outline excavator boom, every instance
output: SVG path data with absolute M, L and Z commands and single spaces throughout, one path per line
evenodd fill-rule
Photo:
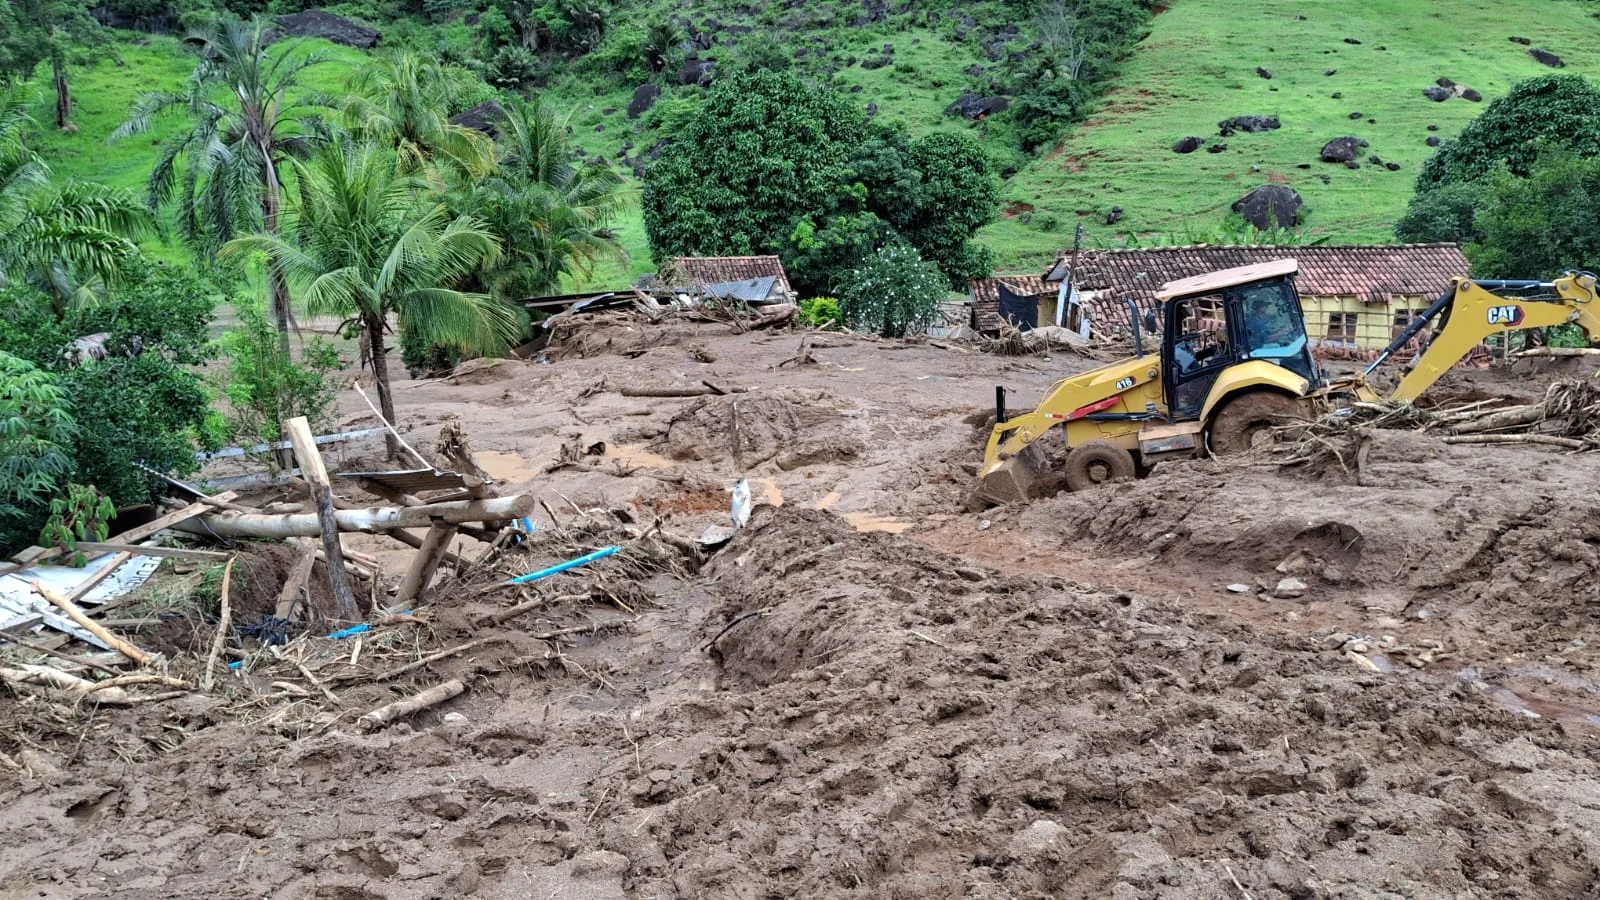
M 1498 333 L 1574 323 L 1584 330 L 1591 342 L 1600 339 L 1600 288 L 1593 273 L 1570 273 L 1551 282 L 1459 279 L 1380 354 L 1364 373 L 1369 375 L 1426 327 L 1434 325 L 1434 336 L 1393 391 L 1389 399 L 1413 401 L 1487 337 Z

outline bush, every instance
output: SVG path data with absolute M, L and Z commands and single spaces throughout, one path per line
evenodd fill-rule
M 0 292 L 0 346 L 53 375 L 71 419 L 81 424 L 70 446 L 75 482 L 96 487 L 121 507 L 148 500 L 151 479 L 134 465 L 138 462 L 182 477 L 196 470 L 195 446 L 215 447 L 216 434 L 209 426 L 209 400 L 199 376 L 191 369 L 209 357 L 208 329 L 216 288 L 191 270 L 157 264 L 131 267 L 118 293 L 96 304 L 68 310 L 63 318 L 56 319 L 47 296 L 16 287 Z M 104 332 L 105 359 L 78 360 L 65 351 L 73 338 Z
M 336 350 L 317 337 L 304 346 L 298 364 L 280 341 L 276 327 L 266 318 L 258 301 L 238 303 L 242 327 L 225 333 L 218 343 L 227 365 L 223 374 L 223 389 L 232 411 L 226 422 L 230 436 L 240 443 L 281 440 L 281 422 L 296 416 L 306 416 L 314 432 L 327 427 L 336 389 L 330 376 L 342 367 Z
M 539 66 L 537 57 L 525 47 L 515 44 L 509 44 L 499 48 L 489 62 L 485 72 L 486 81 L 499 87 L 513 89 L 533 83 L 538 76 Z
M 822 327 L 839 324 L 841 315 L 839 299 L 824 296 L 807 299 L 800 302 L 800 309 L 799 318 L 802 324 L 813 327 Z
M 462 361 L 465 355 L 463 348 L 429 342 L 415 330 L 401 327 L 401 349 L 402 363 L 412 378 L 430 378 L 446 374 Z
M 913 247 L 896 241 L 879 250 L 843 278 L 839 289 L 840 312 L 851 329 L 875 331 L 886 337 L 900 337 L 923 331 L 936 320 L 939 306 L 946 293 L 945 280 L 938 267 L 924 261 Z
M 27 361 L 0 350 L 0 545 L 6 557 L 29 542 L 38 529 L 38 521 L 52 496 L 63 490 L 74 469 L 70 451 L 77 433 L 57 379 Z
M 1568 270 L 1592 270 L 1600 259 L 1600 222 L 1596 219 L 1592 201 L 1600 194 L 1600 159 L 1584 159 L 1571 153 L 1549 152 L 1532 165 L 1527 178 L 1519 178 L 1504 168 L 1493 177 L 1475 218 L 1481 237 L 1465 249 L 1477 276 L 1492 278 L 1550 278 Z

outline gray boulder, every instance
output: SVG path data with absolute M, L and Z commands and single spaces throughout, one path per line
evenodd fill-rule
M 660 95 L 660 87 L 654 83 L 647 82 L 636 89 L 626 109 L 626 114 L 629 119 L 636 119 L 653 107 Z
M 1283 185 L 1269 184 L 1260 186 L 1235 202 L 1231 208 L 1253 226 L 1262 230 L 1274 228 L 1292 228 L 1299 224 L 1303 202 L 1299 193 Z
M 946 115 L 961 115 L 970 120 L 980 120 L 989 115 L 1007 110 L 1010 101 L 1005 97 L 997 96 L 986 97 L 975 93 L 968 93 L 962 95 L 945 109 Z
M 1430 100 L 1434 102 L 1443 102 L 1449 99 L 1453 96 L 1452 91 L 1447 88 L 1439 86 L 1430 86 L 1421 92 Z
M 278 28 L 291 37 L 303 37 L 320 38 L 336 43 L 361 49 L 369 49 L 378 44 L 381 36 L 377 30 L 336 15 L 320 10 L 308 10 L 303 12 L 278 16 L 275 21 Z
M 1174 153 L 1183 154 L 1191 153 L 1200 148 L 1204 142 L 1202 138 L 1191 136 L 1183 138 L 1175 143 L 1172 148 Z
M 1529 55 L 1542 64 L 1555 68 L 1564 68 L 1565 64 L 1561 57 L 1549 51 L 1538 48 L 1532 48 L 1528 50 Z
M 452 124 L 472 129 L 482 133 L 493 139 L 498 137 L 498 126 L 505 116 L 503 108 L 494 100 L 487 100 L 469 109 L 450 117 L 448 121 Z
M 1359 138 L 1352 136 L 1342 136 L 1326 143 L 1321 150 L 1320 157 L 1323 162 L 1349 162 L 1357 159 L 1360 154 L 1361 142 Z
M 708 86 L 712 80 L 715 66 L 715 61 L 694 59 L 684 62 L 678 73 L 677 81 L 681 85 L 691 85 Z

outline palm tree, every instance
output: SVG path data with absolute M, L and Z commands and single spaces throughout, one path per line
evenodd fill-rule
M 288 160 L 304 156 L 318 140 L 308 116 L 312 107 L 299 81 L 302 71 L 323 61 L 321 54 L 298 54 L 287 48 L 267 54 L 267 27 L 263 19 L 247 24 L 231 18 L 189 36 L 201 44 L 201 60 L 181 92 L 147 93 L 136 102 L 127 121 L 112 134 L 116 138 L 147 131 L 161 114 L 182 110 L 191 118 L 193 127 L 167 142 L 148 182 L 149 205 L 154 209 L 168 203 L 179 190 L 178 226 L 183 237 L 200 252 L 210 252 L 237 235 L 260 230 L 279 236 L 283 189 L 279 168 Z M 293 319 L 287 282 L 280 266 L 275 262 L 268 265 L 272 312 L 285 346 Z M 179 161 L 186 162 L 180 179 Z
M 23 143 L 22 134 L 31 121 L 25 111 L 30 95 L 22 85 L 0 88 L 0 286 L 14 280 L 25 280 L 50 293 L 58 316 L 74 301 L 90 297 L 92 285 L 113 286 L 125 262 L 140 255 L 136 241 L 152 232 L 149 214 L 128 194 L 95 184 L 74 182 L 52 184 L 49 167 Z
M 337 120 L 353 136 L 395 148 L 404 171 L 415 172 L 430 162 L 450 166 L 463 178 L 479 178 L 493 168 L 493 143 L 484 133 L 449 122 L 450 111 L 460 107 L 478 81 L 470 72 L 407 52 L 386 54 L 357 69 L 346 82 L 347 96 L 336 103 Z
M 499 263 L 477 276 L 481 286 L 503 297 L 526 297 L 550 293 L 558 288 L 563 276 L 590 276 L 596 263 L 605 258 L 625 260 L 627 256 L 608 226 L 626 206 L 622 177 L 604 163 L 580 166 L 564 122 L 545 102 L 515 99 L 506 105 L 499 138 L 499 167 L 496 174 L 457 192 L 451 200 L 458 210 L 470 212 L 485 220 L 502 240 L 504 251 Z
M 498 259 L 498 239 L 472 216 L 452 216 L 443 204 L 426 198 L 421 179 L 398 174 L 396 151 L 383 146 L 339 140 L 321 147 L 308 163 L 292 162 L 298 187 L 289 218 L 291 237 L 266 232 L 233 239 L 221 249 L 224 256 L 263 251 L 293 285 L 310 314 L 337 314 L 358 321 L 367 339 L 366 353 L 374 371 L 382 414 L 393 423 L 394 413 L 386 359 L 385 336 L 388 316 L 397 313 L 401 329 L 413 329 L 427 340 L 468 346 L 479 352 L 501 352 L 517 334 L 519 322 L 513 310 L 485 295 L 452 289 L 468 273 Z

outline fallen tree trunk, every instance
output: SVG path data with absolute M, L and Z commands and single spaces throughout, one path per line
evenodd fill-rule
M 1560 447 L 1573 450 L 1583 449 L 1585 445 L 1582 440 L 1552 435 L 1532 434 L 1511 434 L 1509 435 L 1465 435 L 1445 437 L 1444 442 L 1448 444 L 1540 444 Z
M 384 533 L 406 528 L 429 528 L 437 522 L 455 524 L 520 518 L 532 513 L 537 500 L 531 493 L 509 497 L 400 507 L 376 507 L 364 509 L 334 511 L 335 525 L 340 532 Z M 196 534 L 222 537 L 279 538 L 320 536 L 321 528 L 316 514 L 302 513 L 289 515 L 235 514 L 203 515 L 177 525 L 177 529 Z
M 623 396 L 649 398 L 682 398 L 744 392 L 744 388 L 727 388 L 710 385 L 704 382 L 698 385 L 679 387 L 649 387 L 623 386 L 617 391 Z
M 382 727 L 396 720 L 442 703 L 465 692 L 465 684 L 459 680 L 452 680 L 428 689 L 412 697 L 397 701 L 372 710 L 357 719 L 357 729 L 364 731 L 371 731 Z
M 1600 356 L 1600 348 L 1541 347 L 1528 349 L 1511 354 L 1512 358 L 1544 357 L 1549 358 L 1562 358 Z

